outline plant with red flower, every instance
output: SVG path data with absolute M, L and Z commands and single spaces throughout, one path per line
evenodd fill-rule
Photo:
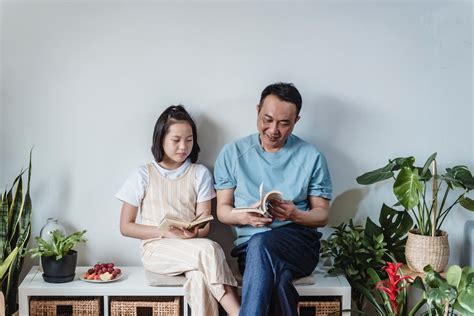
M 388 279 L 377 282 L 376 289 L 377 289 L 387 294 L 391 307 L 391 312 L 395 315 L 399 315 L 400 309 L 398 304 L 404 303 L 404 298 L 402 302 L 400 302 L 399 298 L 401 291 L 404 291 L 406 284 L 405 280 L 411 280 L 412 278 L 408 276 L 402 276 L 398 273 L 401 265 L 401 263 L 397 263 L 387 262 L 387 265 L 382 268 L 388 274 Z M 403 293 L 403 297 L 406 295 Z

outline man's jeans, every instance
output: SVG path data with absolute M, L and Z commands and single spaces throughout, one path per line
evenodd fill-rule
M 321 234 L 316 229 L 293 224 L 284 226 L 253 235 L 249 241 L 235 247 L 232 251 L 232 256 L 238 257 L 239 269 L 243 274 L 242 297 L 240 316 L 275 315 L 281 315 L 290 316 L 297 315 L 297 305 L 299 296 L 292 282 L 296 278 L 300 278 L 311 274 L 318 262 Z

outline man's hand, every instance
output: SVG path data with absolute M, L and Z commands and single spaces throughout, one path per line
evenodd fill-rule
M 296 207 L 294 203 L 292 201 L 282 200 L 272 200 L 270 210 L 272 215 L 277 219 L 281 221 L 293 221 L 299 211 Z
M 249 225 L 255 227 L 263 227 L 268 225 L 272 223 L 273 219 L 265 217 L 257 213 L 247 212 L 243 213 L 238 213 L 234 214 L 240 226 L 241 225 Z

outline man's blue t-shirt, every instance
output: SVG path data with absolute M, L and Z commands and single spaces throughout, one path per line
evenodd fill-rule
M 265 152 L 260 144 L 259 134 L 253 134 L 224 146 L 216 161 L 214 171 L 216 190 L 229 189 L 234 189 L 234 207 L 247 207 L 259 201 L 259 186 L 263 182 L 265 192 L 272 190 L 277 190 L 283 193 L 283 199 L 292 201 L 298 209 L 307 211 L 309 209 L 308 196 L 316 196 L 328 199 L 332 199 L 332 186 L 329 171 L 324 157 L 315 146 L 292 134 L 288 138 L 285 146 L 275 153 Z M 253 234 L 266 231 L 270 229 L 289 224 L 289 220 L 284 222 L 276 220 L 266 227 L 258 228 L 250 226 L 233 226 L 237 238 L 233 244 L 238 245 L 248 240 Z

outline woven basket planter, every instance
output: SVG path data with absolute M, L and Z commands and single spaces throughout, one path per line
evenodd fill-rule
M 441 230 L 439 236 L 432 237 L 430 236 L 425 236 L 417 234 L 417 230 L 412 230 L 408 233 L 408 237 L 405 250 L 405 254 L 408 267 L 415 272 L 423 272 L 423 268 L 427 265 L 431 265 L 434 270 L 438 272 L 443 272 L 448 263 L 449 255 L 449 249 L 448 234 Z

